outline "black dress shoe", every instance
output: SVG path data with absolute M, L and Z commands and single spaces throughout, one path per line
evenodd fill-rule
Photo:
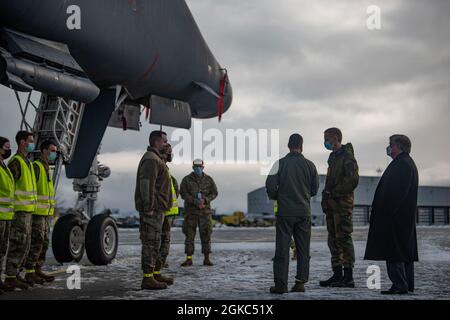
M 381 294 L 384 295 L 401 295 L 408 294 L 408 291 L 406 290 L 392 289 L 392 288 L 386 291 L 381 291 Z

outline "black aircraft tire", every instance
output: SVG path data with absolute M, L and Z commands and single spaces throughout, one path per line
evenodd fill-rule
M 86 252 L 90 262 L 95 265 L 109 265 L 115 257 L 117 253 L 119 239 L 117 226 L 114 219 L 107 214 L 101 214 L 93 217 L 90 221 L 87 227 L 85 239 Z
M 71 261 L 79 262 L 82 258 L 84 254 L 84 245 L 82 241 L 78 242 L 74 242 L 77 237 L 83 237 L 84 234 L 83 229 L 82 221 L 76 214 L 68 214 L 58 219 L 53 229 L 52 236 L 52 248 L 55 259 L 60 263 L 73 262 Z

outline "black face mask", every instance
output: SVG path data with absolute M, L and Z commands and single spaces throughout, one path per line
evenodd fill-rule
M 173 155 L 172 154 L 168 154 L 167 157 L 167 162 L 170 162 L 168 163 L 172 162 L 173 158 Z
M 4 160 L 6 160 L 11 156 L 12 152 L 11 150 L 4 150 L 3 149 L 4 153 L 2 156 Z

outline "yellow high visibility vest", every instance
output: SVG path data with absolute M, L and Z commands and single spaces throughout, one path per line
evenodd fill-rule
M 17 154 L 8 162 L 10 163 L 16 159 L 18 160 L 21 166 L 21 175 L 18 181 L 15 182 L 14 203 L 14 210 L 15 212 L 19 211 L 33 213 L 36 211 L 36 200 L 37 202 L 36 184 L 34 172 L 33 165 L 28 166 L 23 157 Z
M 8 221 L 13 219 L 14 213 L 14 179 L 8 167 L 4 167 L 0 165 L 0 220 L 4 221 L 6 220 Z
M 170 178 L 171 182 L 172 198 L 172 205 L 171 209 L 165 212 L 165 216 L 178 216 L 179 214 L 179 210 L 177 196 L 174 185 L 172 175 Z
M 279 211 L 278 201 L 276 199 L 274 202 L 274 212 L 275 216 L 277 216 Z
M 53 216 L 54 212 L 55 199 L 54 186 L 51 176 L 47 175 L 44 165 L 40 160 L 34 162 L 39 168 L 39 178 L 37 181 L 37 207 L 35 215 L 46 216 Z

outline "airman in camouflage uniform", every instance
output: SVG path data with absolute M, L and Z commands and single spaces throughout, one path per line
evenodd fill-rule
M 157 277 L 160 274 L 161 270 L 167 266 L 167 258 L 169 254 L 170 249 L 171 235 L 171 228 L 173 221 L 174 217 L 179 215 L 179 210 L 177 200 L 179 196 L 179 189 L 177 181 L 172 175 L 171 177 L 171 181 L 173 185 L 172 203 L 172 207 L 170 211 L 165 212 L 165 217 L 162 229 L 161 242 L 159 258 L 155 268 L 155 273 Z M 172 162 L 173 157 L 170 143 L 162 153 L 163 160 L 166 164 Z M 167 167 L 168 171 L 170 169 Z
M 329 165 L 325 187 L 322 194 L 322 207 L 323 211 L 326 215 L 326 219 L 328 234 L 328 244 L 331 254 L 331 262 L 333 271 L 333 275 L 329 280 L 319 282 L 321 286 L 344 287 L 354 287 L 353 274 L 353 270 L 355 259 L 354 247 L 351 235 L 353 231 L 352 213 L 354 205 L 354 193 L 359 181 L 358 166 L 355 158 L 352 144 L 342 145 L 342 134 L 340 130 L 336 128 L 332 128 L 325 131 L 325 147 L 332 152 L 329 157 L 328 164 Z
M 156 268 L 163 268 L 167 267 L 167 258 L 169 254 L 171 241 L 171 228 L 174 218 L 173 216 L 165 216 L 164 222 L 162 230 L 161 242 L 160 253 L 160 259 L 159 264 Z M 172 176 L 171 177 L 173 182 L 176 195 L 177 199 L 178 198 L 180 194 L 179 192 L 179 188 L 177 180 Z
M 203 172 L 204 164 L 202 160 L 194 160 L 193 167 L 194 172 L 187 176 L 183 179 L 180 188 L 180 193 L 185 202 L 184 208 L 185 212 L 183 227 L 183 232 L 186 236 L 185 243 L 185 252 L 187 256 L 186 260 L 182 265 L 183 267 L 192 266 L 192 257 L 194 253 L 194 243 L 197 225 L 198 226 L 202 245 L 202 252 L 204 255 L 204 265 L 211 266 L 214 264 L 210 261 L 212 225 L 211 220 L 212 216 L 211 203 L 218 195 L 217 187 L 213 179 L 208 175 Z
M 14 180 L 10 171 L 4 161 L 8 159 L 11 155 L 10 143 L 8 139 L 0 136 L 0 295 L 5 291 L 10 291 L 14 289 L 4 284 L 1 278 L 3 270 L 3 263 L 7 250 L 9 241 L 10 227 L 14 214 Z
M 49 244 L 49 216 L 52 216 L 54 212 L 54 186 L 50 175 L 49 166 L 50 161 L 55 161 L 57 157 L 57 147 L 54 142 L 47 140 L 42 142 L 40 149 L 41 153 L 41 158 L 33 163 L 35 177 L 37 184 L 38 200 L 36 213 L 32 216 L 31 237 L 30 249 L 24 264 L 26 273 L 25 280 L 39 284 L 46 282 L 50 282 L 54 281 L 54 277 L 43 272 L 42 270 Z
M 6 261 L 6 272 L 5 284 L 14 289 L 18 288 L 25 290 L 34 285 L 34 283 L 25 281 L 20 275 L 21 268 L 26 258 L 30 248 L 31 240 L 31 235 L 32 215 L 36 209 L 36 184 L 31 161 L 28 158 L 29 153 L 33 152 L 35 148 L 33 134 L 23 131 L 19 131 L 16 136 L 16 141 L 18 145 L 18 153 L 9 161 L 8 166 L 13 176 L 16 185 L 14 209 L 15 213 L 10 228 L 9 246 Z M 20 190 L 21 188 L 29 190 Z
M 142 258 L 143 280 L 141 285 L 141 289 L 154 290 L 166 289 L 168 284 L 173 283 L 173 279 L 164 278 L 159 274 L 155 277 L 154 272 L 159 258 L 161 241 L 162 228 L 165 216 L 164 212 L 170 209 L 172 202 L 170 180 L 170 176 L 166 166 L 162 159 L 161 153 L 167 144 L 167 137 L 166 133 L 159 131 L 153 131 L 150 136 L 150 146 L 142 158 L 138 168 L 136 183 L 135 200 L 136 209 L 140 214 L 140 237 L 142 244 Z

